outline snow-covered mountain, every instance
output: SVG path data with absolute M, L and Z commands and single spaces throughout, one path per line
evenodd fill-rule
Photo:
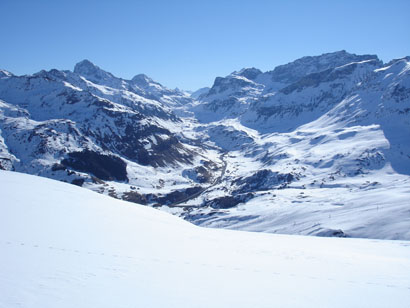
M 131 80 L 124 80 L 104 71 L 85 59 L 75 66 L 74 72 L 53 70 L 40 72 L 30 76 L 16 76 L 4 73 L 0 79 L 0 128 L 1 132 L 0 151 L 0 164 L 3 169 L 20 171 L 49 177 L 96 189 L 111 195 L 144 203 L 167 202 L 171 203 L 183 198 L 186 190 L 200 190 L 200 183 L 212 181 L 211 169 L 217 175 L 218 161 L 215 151 L 198 146 L 194 134 L 188 135 L 182 133 L 190 122 L 184 122 L 173 113 L 173 107 L 191 101 L 189 96 L 166 88 L 142 75 L 138 75 Z M 167 196 L 172 192 L 182 196 Z M 186 173 L 192 174 L 191 178 L 185 176 Z
M 379 60 L 361 56 L 354 62 L 312 73 L 264 95 L 264 85 L 248 79 L 238 79 L 239 73 L 234 73 L 222 81 L 228 83 L 217 99 L 197 104 L 192 108 L 204 122 L 221 115 L 222 119 L 207 124 L 209 139 L 230 153 L 226 157 L 228 167 L 224 182 L 204 194 L 202 198 L 191 202 L 192 209 L 185 217 L 202 225 L 269 232 L 388 238 L 410 238 L 408 231 L 396 232 L 403 223 L 410 228 L 410 117 L 410 67 L 409 58 L 398 59 L 383 65 Z M 252 69 L 251 77 L 254 81 L 261 74 Z M 246 85 L 237 88 L 237 80 L 242 80 Z M 221 106 L 224 110 L 210 108 L 208 106 Z M 217 79 L 213 88 L 222 82 Z M 227 81 L 233 78 L 236 82 L 232 84 Z M 206 205 L 214 211 L 198 205 Z M 309 64 L 306 71 L 312 71 Z M 329 59 L 328 53 L 324 58 Z
M 191 94 L 166 88 L 141 73 L 129 81 L 116 77 L 86 60 L 77 64 L 73 71 L 43 71 L 30 76 L 17 76 L 5 71 L 0 71 L 0 165 L 2 169 L 31 173 L 69 182 L 122 199 L 158 207 L 200 225 L 265 232 L 410 240 L 410 57 L 397 59 L 385 64 L 373 55 L 356 55 L 341 51 L 312 57 L 305 57 L 266 72 L 253 68 L 242 69 L 223 78 L 217 77 L 213 86 Z
M 180 219 L 154 209 L 117 200 L 71 185 L 39 177 L 14 172 L 0 171 L 1 202 L 0 207 L 0 307 L 40 307 L 44 308 L 65 307 L 229 307 L 381 307 L 407 307 L 410 300 L 410 242 L 401 241 L 325 238 L 266 234 L 199 228 Z
M 319 112 L 327 111 L 338 102 L 361 81 L 366 79 L 373 70 L 382 66 L 382 62 L 375 56 L 368 55 L 360 56 L 341 51 L 314 57 L 305 57 L 288 64 L 279 66 L 273 70 L 264 73 L 254 68 L 243 69 L 224 78 L 217 77 L 214 84 L 205 96 L 201 97 L 201 104 L 197 104 L 193 108 L 197 118 L 204 122 L 215 121 L 215 119 L 240 118 L 242 123 L 253 128 L 261 129 L 267 127 L 270 131 L 285 130 L 299 126 L 300 122 L 298 115 L 306 112 L 310 113 L 314 112 L 313 116 L 302 119 L 306 122 L 315 118 Z M 282 119 L 286 119 L 287 124 Z

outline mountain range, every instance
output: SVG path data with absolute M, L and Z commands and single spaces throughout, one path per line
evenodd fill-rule
M 304 57 L 266 72 L 253 68 L 244 68 L 225 77 L 217 77 L 211 88 L 204 88 L 192 93 L 169 89 L 141 73 L 129 80 L 117 77 L 86 60 L 77 63 L 72 71 L 51 70 L 18 77 L 4 70 L 0 70 L 0 168 L 46 177 L 74 184 L 120 199 L 158 208 L 179 216 L 198 225 L 275 233 L 410 240 L 410 56 L 384 63 L 375 55 L 358 55 L 339 51 L 316 56 Z

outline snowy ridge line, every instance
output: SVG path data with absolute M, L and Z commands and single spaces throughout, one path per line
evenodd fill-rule
M 147 262 L 166 262 L 172 264 L 197 265 L 196 263 L 188 260 L 177 260 L 158 258 L 147 258 L 132 256 L 125 256 L 117 254 L 85 251 L 77 249 L 68 249 L 51 246 L 44 246 L 31 243 L 29 244 L 21 242 L 5 241 L 4 240 L 0 242 L 1 243 L 6 246 L 13 246 L 22 248 L 27 247 L 37 248 L 56 252 L 65 253 L 70 252 L 75 254 L 88 255 L 93 255 L 103 257 L 121 258 L 131 260 Z M 285 276 L 299 279 L 320 280 L 330 282 L 343 282 L 358 285 L 379 286 L 391 288 L 395 288 L 410 289 L 410 286 L 404 286 L 367 281 L 344 280 L 330 277 L 318 277 L 310 275 L 303 275 L 292 273 L 285 273 L 276 271 L 272 271 L 271 274 L 275 276 Z M 233 271 L 239 271 L 256 272 L 254 273 L 262 272 L 262 269 L 254 268 L 245 268 L 237 266 L 232 267 L 219 264 L 201 263 L 199 266 L 206 267 L 216 268 Z

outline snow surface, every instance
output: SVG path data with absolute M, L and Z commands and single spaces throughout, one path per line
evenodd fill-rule
M 128 203 L 57 181 L 14 172 L 0 171 L 1 214 L 0 221 L 0 307 L 45 307 L 88 307 L 286 307 L 407 307 L 410 300 L 410 242 L 378 240 L 328 238 L 280 235 L 200 228 L 178 218 L 154 209 Z

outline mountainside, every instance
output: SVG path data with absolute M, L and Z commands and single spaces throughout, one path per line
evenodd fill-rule
M 374 59 L 351 63 L 308 75 L 274 92 L 263 94 L 263 85 L 249 80 L 245 82 L 261 89 L 258 93 L 246 90 L 237 91 L 237 83 L 228 84 L 219 99 L 226 111 L 207 109 L 217 101 L 199 103 L 193 108 L 201 120 L 201 111 L 208 116 L 212 112 L 225 117 L 219 121 L 208 124 L 209 138 L 230 153 L 227 157 L 229 174 L 221 184 L 189 204 L 192 208 L 186 218 L 204 226 L 224 227 L 257 231 L 335 236 L 373 237 L 380 238 L 410 238 L 410 234 L 399 227 L 404 224 L 410 227 L 410 94 L 410 65 L 408 57 L 392 61 L 385 65 Z M 250 102 L 242 112 L 243 105 L 235 103 L 230 108 L 232 99 L 241 102 Z M 208 205 L 213 211 L 199 205 Z M 213 89 L 221 82 L 216 80 Z
M 0 171 L 0 182 L 2 201 L 0 207 L 0 248 L 1 252 L 0 273 L 0 307 L 40 307 L 44 308 L 65 307 L 240 307 L 384 307 L 407 307 L 410 300 L 410 255 L 409 242 L 354 239 L 321 238 L 240 232 L 199 228 L 180 219 L 153 209 L 117 200 L 61 182 L 15 172 Z
M 66 181 L 92 188 L 110 195 L 143 203 L 155 203 L 160 197 L 163 203 L 176 201 L 182 197 L 175 196 L 166 197 L 171 191 L 183 195 L 187 189 L 200 190 L 200 183 L 212 181 L 211 169 L 217 174 L 218 160 L 215 151 L 197 146 L 198 140 L 183 135 L 184 127 L 191 124 L 185 123 L 173 113 L 171 107 L 192 101 L 187 95 L 165 88 L 143 75 L 138 75 L 129 81 L 118 78 L 102 70 L 85 59 L 75 66 L 74 72 L 52 70 L 48 72 L 44 71 L 30 76 L 17 76 L 3 74 L 0 80 L 0 111 L 1 149 L 0 166 L 4 169 L 31 173 Z M 200 180 L 195 181 L 183 175 L 188 172 Z
M 205 122 L 228 118 L 240 118 L 245 125 L 260 128 L 274 115 L 291 120 L 294 122 L 293 115 L 306 111 L 311 111 L 318 108 L 322 110 L 329 104 L 335 104 L 347 92 L 376 68 L 381 67 L 382 62 L 375 56 L 368 55 L 360 56 L 341 51 L 314 57 L 305 57 L 288 64 L 279 66 L 273 70 L 264 73 L 254 68 L 243 69 L 224 78 L 217 77 L 214 84 L 207 94 L 201 98 L 201 104 L 196 105 L 193 109 L 198 119 Z M 274 129 L 283 129 L 287 125 L 282 121 Z M 292 127 L 298 126 L 296 121 Z M 317 89 L 309 91 L 312 87 Z M 263 121 L 257 121 L 260 117 Z
M 118 198 L 160 208 L 200 225 L 256 231 L 327 236 L 410 239 L 410 58 L 397 59 L 385 64 L 374 55 L 356 55 L 340 51 L 312 57 L 305 57 L 266 72 L 253 68 L 245 68 L 226 77 L 217 77 L 212 87 L 198 90 L 190 95 L 180 90 L 170 90 L 142 74 L 127 80 L 116 77 L 86 60 L 77 64 L 73 71 L 44 71 L 28 76 L 16 76 L 6 71 L 0 71 L 0 168 L 39 175 L 76 184 Z

